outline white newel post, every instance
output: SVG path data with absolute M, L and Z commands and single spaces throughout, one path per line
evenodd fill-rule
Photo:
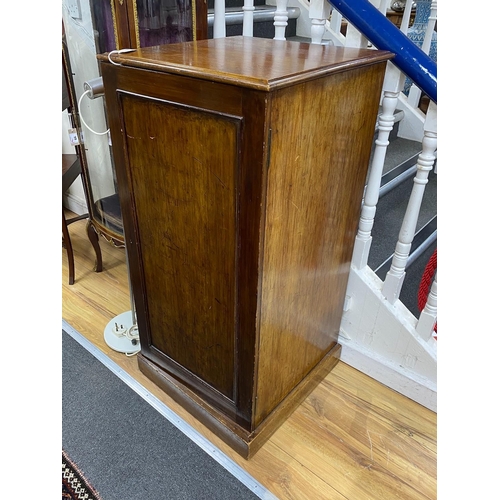
M 405 76 L 389 61 L 387 68 L 383 88 L 382 111 L 378 119 L 378 135 L 375 141 L 375 148 L 369 174 L 357 233 L 353 252 L 352 265 L 357 269 L 363 269 L 367 264 L 372 239 L 371 232 L 373 227 L 376 210 L 376 206 L 378 202 L 382 175 L 389 141 L 389 135 L 393 128 L 395 120 L 394 114 L 398 101 L 398 96 L 402 87 Z
M 275 34 L 274 39 L 277 40 L 286 40 L 285 36 L 285 32 L 288 22 L 288 13 L 287 8 L 288 0 L 276 0 L 276 9 L 274 17 Z
M 436 274 L 430 290 L 426 304 L 420 315 L 416 328 L 417 333 L 425 340 L 432 342 L 434 338 L 434 329 L 437 318 L 437 272 Z
M 243 33 L 242 31 L 243 36 L 248 36 L 253 37 L 253 13 L 255 9 L 254 4 L 254 0 L 244 0 L 243 11 Z
M 214 0 L 214 15 L 213 34 L 213 38 L 222 38 L 226 37 L 225 9 L 225 0 Z
M 309 17 L 311 20 L 311 44 L 321 44 L 322 42 L 326 27 L 326 21 L 329 16 L 332 9 L 330 4 L 325 0 L 310 0 L 309 9 Z
M 428 175 L 430 170 L 432 170 L 436 158 L 435 153 L 437 146 L 437 109 L 435 104 L 431 101 L 428 110 L 424 127 L 424 137 L 422 143 L 422 151 L 418 158 L 417 165 L 417 173 L 414 179 L 413 187 L 410 198 L 400 231 L 390 269 L 388 272 L 382 288 L 382 293 L 389 303 L 394 304 L 399 297 L 405 274 L 405 270 L 412 243 L 415 233 L 417 222 L 426 185 L 428 181 Z

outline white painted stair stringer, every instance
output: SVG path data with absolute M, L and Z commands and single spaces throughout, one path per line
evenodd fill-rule
M 424 341 L 416 332 L 417 319 L 413 315 L 399 300 L 392 306 L 381 294 L 382 280 L 366 265 L 362 270 L 351 268 L 346 297 L 346 304 L 341 323 L 339 343 L 342 345 L 341 360 L 385 385 L 426 407 L 437 412 L 437 342 L 432 337 L 429 342 Z

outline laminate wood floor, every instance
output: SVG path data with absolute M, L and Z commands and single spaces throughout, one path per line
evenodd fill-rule
M 62 318 L 114 361 L 123 369 L 280 499 L 307 500 L 340 500 L 389 499 L 420 500 L 437 498 L 437 415 L 429 410 L 377 382 L 341 361 L 324 380 L 258 452 L 248 461 L 242 458 L 157 387 L 139 371 L 136 359 L 111 350 L 104 341 L 103 332 L 106 325 L 114 317 L 130 309 L 129 288 L 124 249 L 116 248 L 101 238 L 100 243 L 103 256 L 103 272 L 97 274 L 93 270 L 95 255 L 86 234 L 86 221 L 78 221 L 69 226 L 75 257 L 75 285 L 69 285 L 66 250 L 62 248 Z

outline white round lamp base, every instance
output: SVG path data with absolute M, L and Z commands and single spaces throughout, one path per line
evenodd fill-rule
M 132 317 L 132 311 L 127 311 L 113 318 L 107 325 L 104 330 L 104 339 L 107 345 L 112 349 L 116 351 L 128 354 L 134 354 L 140 351 L 141 348 L 139 338 L 127 336 L 126 332 L 130 331 L 134 324 Z M 137 334 L 137 330 L 133 333 Z

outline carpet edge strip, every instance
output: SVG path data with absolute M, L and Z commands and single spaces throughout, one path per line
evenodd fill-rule
M 256 496 L 262 500 L 278 500 L 278 498 L 256 480 L 252 476 L 201 434 L 169 408 L 132 377 L 109 357 L 63 319 L 62 322 L 62 329 L 134 391 L 186 436 L 197 445 L 232 475 L 253 492 Z

